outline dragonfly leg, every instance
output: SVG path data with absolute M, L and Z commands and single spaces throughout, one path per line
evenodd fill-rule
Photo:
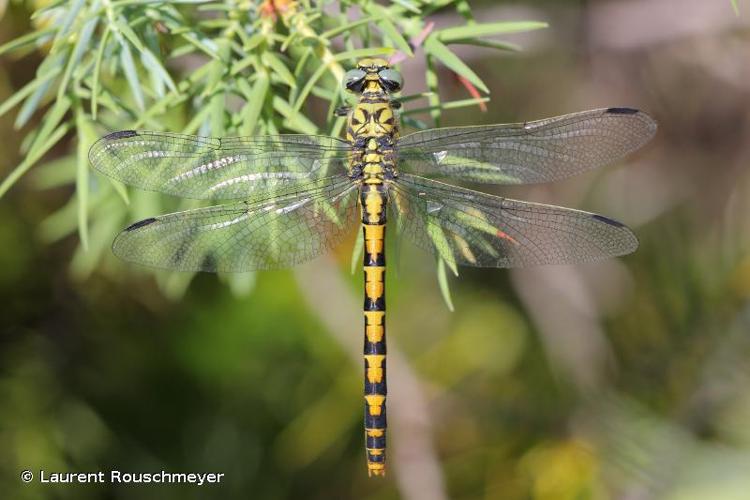
M 335 107 L 334 114 L 336 116 L 343 117 L 348 115 L 348 114 L 351 110 L 351 106 L 340 106 L 336 108 Z

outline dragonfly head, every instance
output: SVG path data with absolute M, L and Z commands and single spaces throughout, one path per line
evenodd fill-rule
M 385 59 L 379 58 L 368 58 L 358 61 L 357 68 L 349 71 L 345 74 L 343 84 L 344 88 L 349 92 L 358 94 L 367 93 L 395 93 L 401 90 L 403 83 L 403 79 L 400 73 L 390 67 L 389 63 Z

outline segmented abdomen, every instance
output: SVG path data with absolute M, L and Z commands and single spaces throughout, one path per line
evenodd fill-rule
M 364 384 L 365 414 L 364 418 L 368 469 L 369 475 L 385 475 L 386 426 L 386 396 L 387 392 L 386 377 L 385 297 L 385 246 L 386 198 L 384 184 L 370 184 L 364 183 L 361 190 L 362 219 L 364 242 L 364 286 L 365 290 L 364 311 L 365 330 L 364 349 L 365 380 Z

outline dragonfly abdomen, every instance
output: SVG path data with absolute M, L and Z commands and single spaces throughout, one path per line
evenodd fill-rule
M 369 475 L 385 475 L 386 426 L 386 397 L 387 393 L 386 374 L 385 301 L 385 234 L 386 208 L 385 185 L 376 183 L 363 183 L 361 190 L 362 221 L 364 242 L 364 320 L 365 324 L 364 357 L 365 379 L 364 385 L 365 415 L 364 420 L 368 469 Z

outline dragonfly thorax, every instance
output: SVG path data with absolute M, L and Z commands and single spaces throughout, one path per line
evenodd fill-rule
M 396 178 L 395 164 L 394 139 L 393 135 L 395 127 L 390 133 L 375 135 L 363 133 L 357 137 L 351 142 L 352 148 L 350 175 L 354 178 L 358 178 L 369 184 L 374 183 L 380 184 L 385 180 Z
M 398 135 L 398 125 L 390 94 L 401 90 L 402 82 L 401 75 L 390 67 L 386 60 L 378 58 L 367 58 L 359 61 L 356 69 L 350 70 L 345 76 L 343 83 L 345 90 L 359 95 L 358 103 L 348 111 L 346 137 L 352 146 L 354 152 L 370 155 L 369 159 L 361 159 L 366 163 L 374 163 L 374 155 L 392 156 L 393 146 Z M 356 159 L 356 154 L 352 156 Z
M 368 184 L 380 184 L 385 180 L 395 178 L 395 153 L 394 146 L 398 136 L 398 122 L 387 89 L 382 88 L 377 92 L 363 92 L 358 102 L 349 112 L 347 118 L 347 138 L 353 151 L 350 157 L 350 176 L 361 179 Z M 366 80 L 370 82 L 376 82 L 380 85 L 379 80 Z

